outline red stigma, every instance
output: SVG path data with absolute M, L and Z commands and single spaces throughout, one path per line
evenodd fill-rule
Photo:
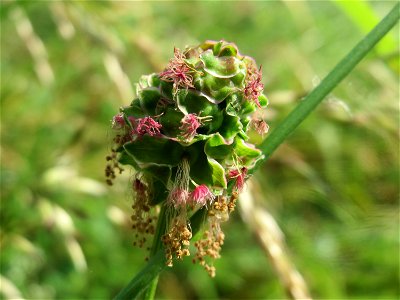
M 249 75 L 244 89 L 243 91 L 246 98 L 247 99 L 253 101 L 260 109 L 261 107 L 258 98 L 262 93 L 264 86 L 261 82 L 262 78 L 262 75 L 261 66 L 259 70 L 256 69 L 252 71 L 249 71 Z
M 191 74 L 192 70 L 185 61 L 185 57 L 178 48 L 174 48 L 174 58 L 172 58 L 167 66 L 164 71 L 159 74 L 161 80 L 173 82 L 175 88 L 181 87 L 186 88 L 194 88 L 193 83 L 192 85 L 193 78 Z
M 181 120 L 181 124 L 183 124 L 178 128 L 181 130 L 182 134 L 181 133 L 181 138 L 187 141 L 190 141 L 196 135 L 196 131 L 201 125 L 198 118 L 197 118 L 196 114 L 188 114 Z
M 198 204 L 201 206 L 202 206 L 206 205 L 208 201 L 210 201 L 214 200 L 215 196 L 214 195 L 209 189 L 206 185 L 202 184 L 202 185 L 196 187 L 192 192 L 190 196 L 190 201 L 191 199 L 192 204 Z
M 137 121 L 137 124 L 136 128 L 132 130 L 132 134 L 140 136 L 147 134 L 151 136 L 158 136 L 161 134 L 160 131 L 162 125 L 150 117 L 147 117 L 135 120 L 135 124 Z

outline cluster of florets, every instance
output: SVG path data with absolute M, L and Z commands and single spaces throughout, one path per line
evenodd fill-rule
M 192 74 L 193 69 L 187 64 L 185 55 L 177 48 L 174 48 L 174 58 L 170 60 L 168 65 L 163 72 L 159 73 L 160 79 L 169 82 L 173 82 L 174 88 L 176 90 L 179 88 L 194 88 L 193 83 L 193 78 Z
M 175 47 L 173 57 L 165 69 L 161 73 L 142 76 L 137 86 L 136 97 L 129 106 L 121 108 L 119 113 L 112 119 L 112 127 L 115 132 L 114 146 L 105 171 L 110 185 L 118 170 L 122 172 L 121 164 L 133 166 L 137 172 L 133 182 L 134 198 L 132 220 L 134 228 L 138 235 L 134 242 L 142 247 L 147 239 L 143 236 L 154 233 L 156 214 L 153 207 L 159 204 L 165 207 L 163 211 L 167 216 L 167 225 L 162 239 L 166 252 L 167 265 L 172 266 L 174 258 L 182 258 L 190 255 L 189 247 L 192 236 L 193 225 L 190 220 L 194 215 L 202 215 L 201 222 L 206 223 L 203 239 L 194 243 L 197 250 L 194 261 L 198 261 L 214 277 L 213 259 L 218 258 L 224 237 L 220 224 L 228 219 L 230 213 L 234 210 L 238 195 L 243 188 L 249 172 L 263 155 L 251 142 L 248 134 L 251 130 L 262 135 L 267 132 L 268 126 L 262 118 L 262 108 L 267 105 L 267 99 L 263 94 L 262 73 L 252 58 L 240 54 L 233 43 L 208 41 L 196 47 L 188 47 L 184 52 Z

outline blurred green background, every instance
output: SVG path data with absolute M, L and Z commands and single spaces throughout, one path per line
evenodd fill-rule
M 145 263 L 145 252 L 132 247 L 133 236 L 129 221 L 131 198 L 129 183 L 133 171 L 124 173 L 110 189 L 104 183 L 105 158 L 111 144 L 110 120 L 121 105 L 128 104 L 133 96 L 135 83 L 141 74 L 161 71 L 172 55 L 174 46 L 182 48 L 208 39 L 234 41 L 243 53 L 254 57 L 263 67 L 265 91 L 271 102 L 265 116 L 272 130 L 333 67 L 394 5 L 396 1 L 318 2 L 99 2 L 25 2 L 1 1 L 1 281 L 0 292 L 2 299 L 19 297 L 29 299 L 107 299 L 116 294 Z M 321 299 L 396 299 L 400 298 L 399 283 L 399 29 L 398 24 L 375 49 L 277 151 L 255 175 L 255 197 L 258 207 L 271 213 L 283 231 L 291 260 L 303 276 L 313 297 Z M 214 280 L 189 259 L 162 273 L 156 298 L 175 299 L 285 299 L 287 295 L 269 260 L 237 210 L 223 228 L 227 236 L 221 259 L 216 262 L 217 275 Z

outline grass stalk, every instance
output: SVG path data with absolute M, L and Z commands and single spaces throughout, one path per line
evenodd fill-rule
M 355 67 L 387 33 L 391 29 L 395 26 L 399 19 L 399 14 L 400 4 L 397 4 L 381 22 L 358 43 L 335 67 L 321 82 L 315 89 L 310 92 L 301 102 L 268 136 L 258 147 L 265 154 L 265 159 L 258 162 L 258 168 L 265 160 L 269 158 L 276 149 L 301 123 L 317 106 Z
M 162 237 L 165 233 L 166 229 L 166 205 L 163 205 L 161 208 L 158 221 L 155 235 L 153 239 L 152 247 L 150 251 L 150 258 L 155 256 L 156 255 L 158 251 L 162 251 L 163 246 L 162 245 Z M 147 289 L 144 293 L 144 299 L 149 300 L 155 299 L 154 298 L 158 284 L 158 280 L 159 276 L 157 275 L 151 282 L 148 288 Z
M 165 256 L 161 239 L 165 232 L 166 226 L 166 206 L 163 205 L 160 211 L 155 234 L 149 256 L 149 261 L 145 268 L 132 279 L 117 295 L 113 300 L 124 300 L 136 298 L 138 295 L 142 294 L 144 299 L 149 300 L 155 299 L 154 298 L 158 282 L 158 274 L 163 270 L 166 265 Z

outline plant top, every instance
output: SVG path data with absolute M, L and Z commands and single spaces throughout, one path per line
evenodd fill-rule
M 215 269 L 212 264 L 214 259 L 219 257 L 219 253 L 224 240 L 224 235 L 220 227 L 221 222 L 228 220 L 230 212 L 234 210 L 236 200 L 245 182 L 248 173 L 263 156 L 262 152 L 249 142 L 248 132 L 252 130 L 262 135 L 267 131 L 268 127 L 261 117 L 260 109 L 267 105 L 267 98 L 263 95 L 262 72 L 251 57 L 240 54 L 235 44 L 222 41 L 207 41 L 195 47 L 188 47 L 185 51 L 175 48 L 173 57 L 162 72 L 142 76 L 137 85 L 136 97 L 129 106 L 121 108 L 119 113 L 113 117 L 114 145 L 106 169 L 107 182 L 111 185 L 117 171 L 122 172 L 121 165 L 131 165 L 137 172 L 132 183 L 134 194 L 132 221 L 136 235 L 135 244 L 142 247 L 146 244 L 147 236 L 156 233 L 155 224 L 158 217 L 156 205 L 166 206 L 166 226 L 161 234 L 166 253 L 167 265 L 172 266 L 174 258 L 182 258 L 190 255 L 189 246 L 192 239 L 192 227 L 202 224 L 205 231 L 194 244 L 197 250 L 194 260 L 204 266 L 211 276 L 215 276 Z M 190 224 L 189 220 L 195 213 L 199 224 Z

